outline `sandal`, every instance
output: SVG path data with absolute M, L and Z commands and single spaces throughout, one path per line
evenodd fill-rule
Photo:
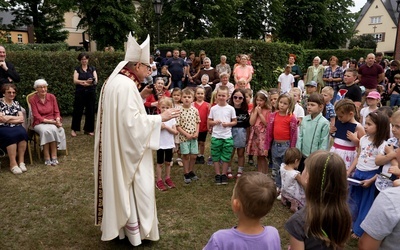
M 54 166 L 58 165 L 59 163 L 57 159 L 57 158 L 51 160 L 51 165 Z
M 178 165 L 181 167 L 183 167 L 183 163 L 181 158 L 179 158 L 176 160 Z
M 10 169 L 10 170 L 13 174 L 18 175 L 18 174 L 22 174 L 22 170 L 17 166 L 15 166 Z
M 73 130 L 71 130 L 71 135 L 72 137 L 76 137 L 77 135 L 75 131 Z

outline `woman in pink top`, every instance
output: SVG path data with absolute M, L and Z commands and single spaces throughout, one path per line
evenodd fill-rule
M 245 79 L 246 81 L 246 88 L 250 88 L 250 83 L 252 79 L 252 74 L 253 76 L 254 71 L 252 66 L 247 64 L 247 62 L 248 60 L 246 55 L 242 55 L 240 59 L 240 64 L 236 67 L 235 68 L 233 73 L 234 75 L 234 79 L 236 84 L 238 83 L 239 79 Z
M 53 94 L 47 93 L 47 82 L 43 79 L 35 80 L 34 87 L 38 93 L 34 95 L 29 99 L 33 117 L 32 126 L 35 132 L 40 135 L 40 146 L 43 147 L 43 152 L 45 161 L 45 165 L 50 165 L 54 166 L 58 165 L 57 154 L 57 146 L 60 149 L 65 149 L 65 132 L 62 126 L 60 113 L 56 98 Z

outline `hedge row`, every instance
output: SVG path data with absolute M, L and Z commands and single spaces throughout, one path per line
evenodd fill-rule
M 63 42 L 59 42 L 61 43 L 45 44 L 6 44 L 2 45 L 6 48 L 7 51 L 25 51 L 29 50 L 44 51 L 67 51 L 69 47 L 68 43 Z
M 296 63 L 301 66 L 304 71 L 311 63 L 314 56 L 318 55 L 323 59 L 328 59 L 331 55 L 335 55 L 341 60 L 347 57 L 355 58 L 364 57 L 372 51 L 364 49 L 344 50 L 304 50 L 301 46 L 297 45 L 282 43 L 266 43 L 261 41 L 237 39 L 222 39 L 195 40 L 184 41 L 182 44 L 164 45 L 157 47 L 162 50 L 167 50 L 177 48 L 198 53 L 201 50 L 205 50 L 208 56 L 211 58 L 213 67 L 219 63 L 220 55 L 225 54 L 228 58 L 228 63 L 233 66 L 236 55 L 241 53 L 252 54 L 252 61 L 255 71 L 253 78 L 252 85 L 255 90 L 266 89 L 277 86 L 277 74 L 276 69 L 284 66 L 287 62 L 288 55 L 292 53 L 296 54 L 298 58 Z M 26 108 L 26 103 L 23 96 L 33 91 L 33 85 L 34 81 L 40 78 L 46 79 L 49 84 L 49 92 L 53 93 L 57 96 L 62 114 L 71 115 L 73 107 L 72 107 L 74 96 L 73 74 L 74 68 L 81 64 L 76 60 L 79 52 L 71 51 L 52 51 L 30 50 L 16 51 L 7 44 L 7 59 L 13 63 L 21 76 L 21 83 L 18 84 L 18 94 L 17 98 Z M 120 52 L 109 53 L 107 52 L 95 52 L 90 54 L 89 64 L 96 67 L 99 79 L 98 89 L 100 89 L 103 82 L 111 73 L 115 67 L 124 57 L 124 53 Z
M 34 81 L 40 78 L 44 78 L 48 82 L 49 86 L 48 91 L 56 95 L 62 115 L 72 115 L 75 86 L 73 83 L 73 75 L 74 69 L 81 64 L 77 59 L 79 52 L 62 51 L 58 52 L 28 51 L 7 51 L 7 60 L 13 63 L 21 77 L 21 82 L 17 84 L 18 95 L 17 96 L 18 101 L 26 108 L 26 101 L 24 97 L 28 94 L 34 91 L 33 86 Z M 124 57 L 124 53 L 120 52 L 110 53 L 98 52 L 90 53 L 89 64 L 96 68 L 98 75 L 98 89 L 100 89 L 103 82 L 112 72 L 116 66 Z

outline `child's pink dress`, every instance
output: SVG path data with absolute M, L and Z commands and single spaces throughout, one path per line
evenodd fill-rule
M 247 150 L 247 154 L 249 155 L 260 156 L 264 155 L 265 143 L 267 135 L 267 126 L 262 123 L 260 118 L 258 116 L 255 123 L 252 127 L 251 125 L 251 130 L 248 143 Z M 270 113 L 271 113 L 269 109 L 263 109 L 262 111 L 262 115 L 264 116 L 267 123 L 268 124 Z

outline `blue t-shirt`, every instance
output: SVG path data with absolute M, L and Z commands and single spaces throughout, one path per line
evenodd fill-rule
M 230 229 L 226 229 L 220 230 L 214 233 L 203 250 L 212 250 L 216 249 L 223 250 L 255 250 L 259 249 L 268 250 L 281 250 L 280 237 L 278 231 L 275 227 L 269 226 L 265 226 L 264 231 L 259 234 L 253 235 L 245 234 L 239 231 L 234 227 Z
M 325 117 L 329 122 L 332 117 L 336 117 L 336 115 L 333 104 L 332 103 L 328 103 L 327 105 L 326 103 L 326 112 Z
M 187 63 L 181 58 L 170 58 L 166 63 L 166 64 L 168 67 L 168 71 L 171 73 L 172 77 L 172 81 L 178 81 L 182 79 L 184 75 L 184 67 L 188 66 L 187 65 Z

